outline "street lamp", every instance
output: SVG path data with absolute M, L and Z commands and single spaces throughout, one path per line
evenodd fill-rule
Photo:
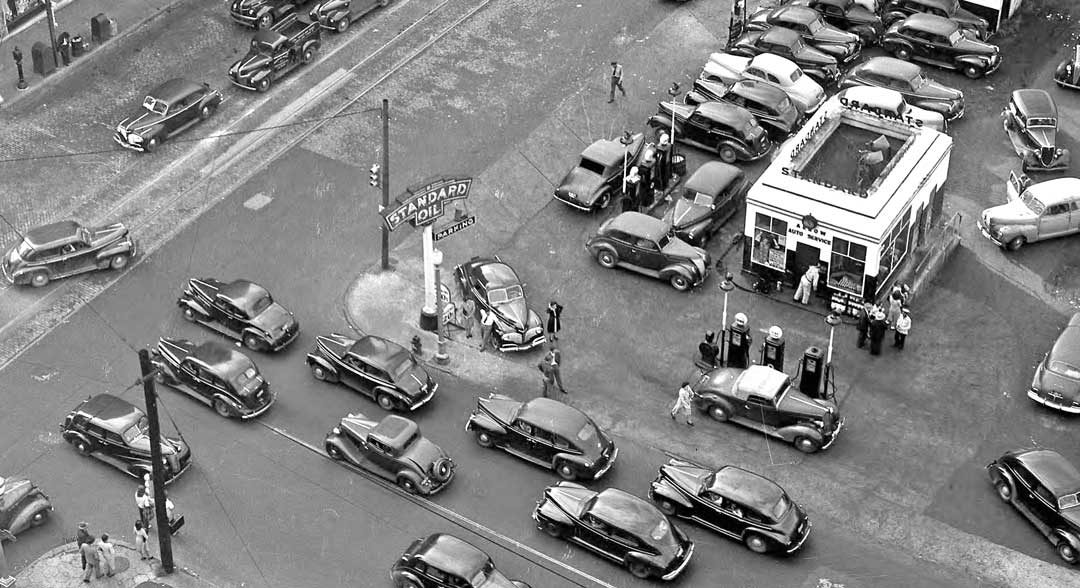
M 727 272 L 719 285 L 724 294 L 724 298 L 722 316 L 721 343 L 721 352 L 720 356 L 722 365 L 726 366 L 727 342 L 728 337 L 727 328 L 728 295 L 734 288 L 732 273 Z
M 624 131 L 624 135 L 620 138 L 620 142 L 624 147 L 623 173 L 622 176 L 622 194 L 625 198 L 627 191 L 626 176 L 627 178 L 628 151 L 630 146 L 633 142 L 633 138 L 630 131 Z
M 828 389 L 831 379 L 831 365 L 833 349 L 834 334 L 835 326 L 841 323 L 840 317 L 834 312 L 830 312 L 830 314 L 826 316 L 824 320 L 830 327 L 829 334 L 829 340 L 826 359 L 824 385 L 824 397 L 828 397 Z

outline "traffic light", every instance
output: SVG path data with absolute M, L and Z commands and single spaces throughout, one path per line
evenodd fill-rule
M 381 168 L 379 164 L 374 164 L 370 169 L 369 180 L 369 184 L 373 187 L 380 187 L 381 181 Z

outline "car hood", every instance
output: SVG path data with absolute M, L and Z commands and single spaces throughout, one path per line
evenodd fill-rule
M 0 507 L 7 505 L 13 505 L 36 490 L 36 486 L 28 479 L 0 478 Z
M 860 5 L 856 4 L 849 7 L 846 13 L 847 18 L 851 23 L 866 24 L 870 24 L 879 32 L 883 29 L 882 20 L 877 14 Z
M 846 32 L 831 25 L 826 25 L 813 34 L 813 42 L 817 43 L 840 44 L 855 44 L 859 39 L 858 35 Z
M 565 511 L 576 517 L 580 516 L 583 509 L 583 503 L 597 494 L 596 492 L 577 484 L 565 484 L 550 487 L 545 490 L 545 496 Z
M 91 229 L 91 247 L 97 247 L 124 238 L 128 232 L 126 226 L 121 223 L 116 223 Z
M 252 49 L 242 58 L 233 64 L 231 70 L 237 74 L 243 76 L 251 75 L 257 71 L 265 68 L 270 65 L 271 57 L 255 49 Z
M 432 467 L 435 462 L 443 458 L 448 458 L 447 454 L 438 446 L 424 437 L 420 437 L 408 448 L 402 456 L 402 459 L 412 462 L 418 469 L 426 474 L 431 472 Z
M 835 415 L 835 406 L 827 401 L 821 400 L 813 399 L 793 388 L 789 388 L 781 399 L 777 406 L 780 411 L 787 414 L 795 415 L 812 418 L 819 418 L 830 412 L 830 408 Z
M 492 307 L 498 316 L 502 321 L 507 323 L 516 330 L 527 330 L 532 318 L 535 313 L 528 309 L 526 300 L 523 297 L 515 300 L 496 305 Z
M 658 105 L 658 112 L 663 115 L 674 116 L 677 120 L 682 121 L 687 119 L 692 114 L 696 107 L 691 105 L 680 104 L 675 102 L 660 102 Z
M 327 0 L 315 4 L 311 10 L 311 14 L 318 15 L 322 15 L 332 11 L 345 8 L 347 2 L 344 0 Z
M 518 588 L 523 585 L 510 580 L 497 569 L 493 569 L 488 575 L 486 580 L 475 588 Z
M 712 207 L 697 204 L 686 198 L 679 198 L 675 200 L 674 206 L 668 208 L 664 215 L 663 220 L 668 223 L 675 229 L 684 229 L 689 227 L 708 218 L 712 212 Z
M 256 8 L 266 3 L 267 0 L 238 0 L 234 3 L 238 8 L 247 9 L 251 9 Z
M 667 479 L 687 490 L 692 494 L 696 494 L 701 487 L 704 480 L 711 472 L 705 468 L 692 463 L 676 459 L 672 459 L 666 464 L 660 467 L 661 471 Z
M 1052 147 L 1056 146 L 1056 133 L 1057 129 L 1053 127 L 1028 127 L 1025 134 L 1036 147 Z
M 575 195 L 575 199 L 583 203 L 589 203 L 594 200 L 595 192 L 599 189 L 602 184 L 603 180 L 602 176 L 580 167 L 575 167 L 566 174 L 557 189 L 564 196 L 571 192 Z
M 1028 206 L 1018 199 L 1013 199 L 1004 204 L 989 208 L 983 211 L 983 217 L 988 220 L 997 224 L 1023 224 L 1035 222 L 1037 218 L 1036 214 L 1028 208 Z
M 273 302 L 270 306 L 265 309 L 262 313 L 251 319 L 250 323 L 265 332 L 271 334 L 275 333 L 287 326 L 290 326 L 295 320 L 292 314 L 277 302 Z
M 989 56 L 998 52 L 998 48 L 993 45 L 979 41 L 965 35 L 960 39 L 957 42 L 954 46 L 955 51 L 962 54 L 975 54 Z
M 1080 531 L 1080 507 L 1075 506 L 1070 508 L 1064 509 L 1060 513 L 1063 518 L 1070 523 L 1074 532 Z
M 341 334 L 334 333 L 330 335 L 321 335 L 316 337 L 317 343 L 322 350 L 337 358 L 341 358 L 346 353 L 348 349 L 355 341 Z
M 809 45 L 805 45 L 798 53 L 793 54 L 794 59 L 799 62 L 803 62 L 814 65 L 819 65 L 823 66 L 830 65 L 837 65 L 836 58 L 824 52 Z
M 502 423 L 508 423 L 514 418 L 522 404 L 521 402 L 507 396 L 498 394 L 492 394 L 487 398 L 478 398 L 479 405 Z
M 662 249 L 662 253 L 669 256 L 678 257 L 689 259 L 703 259 L 705 253 L 703 250 L 693 246 L 677 238 L 671 238 L 666 246 Z
M 162 122 L 165 117 L 159 114 L 144 109 L 140 114 L 123 119 L 117 126 L 118 130 L 129 132 L 140 133 Z
M 908 95 L 923 99 L 941 100 L 956 101 L 963 100 L 963 92 L 959 90 L 945 85 L 934 80 L 927 79 L 927 82 L 916 92 L 909 92 Z

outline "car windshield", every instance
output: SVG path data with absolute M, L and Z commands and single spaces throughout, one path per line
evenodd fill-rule
M 787 512 L 791 509 L 792 505 L 790 500 L 786 494 L 781 494 L 780 499 L 773 506 L 769 515 L 773 521 L 778 521 L 782 519 Z
M 1073 493 L 1071 494 L 1064 495 L 1058 498 L 1058 506 L 1059 510 L 1063 510 L 1075 507 L 1080 503 L 1080 493 Z
M 742 134 L 743 138 L 749 138 L 755 134 L 757 128 L 760 128 L 756 118 L 751 117 L 744 126 L 742 130 Z
M 658 239 L 657 242 L 658 247 L 662 250 L 670 243 L 670 234 L 665 234 Z
M 594 173 L 598 175 L 603 175 L 604 171 L 604 166 L 597 162 L 587 158 L 582 158 L 580 162 L 579 167 L 587 171 Z
M 791 53 L 796 55 L 801 52 L 806 50 L 805 44 L 800 37 L 799 39 L 794 39 L 789 46 Z
M 807 29 L 811 34 L 815 34 L 823 28 L 823 24 L 820 19 L 813 19 L 807 23 Z
M 1065 362 L 1055 360 L 1049 362 L 1048 370 L 1056 374 L 1072 379 L 1080 380 L 1080 368 L 1078 368 Z
M 1020 195 L 1020 199 L 1031 211 L 1037 215 L 1041 215 L 1045 209 L 1045 205 L 1037 198 L 1033 196 L 1029 189 Z
M 168 104 L 149 95 L 144 98 L 143 107 L 153 113 L 164 116 L 168 110 Z
M 511 302 L 523 298 L 523 288 L 519 285 L 515 284 L 504 288 L 490 290 L 488 294 L 488 300 L 490 304 L 497 305 Z
M 948 40 L 950 45 L 954 45 L 961 40 L 964 36 L 962 30 L 959 28 L 955 28 L 948 36 Z
M 252 366 L 235 376 L 232 382 L 237 393 L 242 396 L 248 396 L 254 393 L 261 386 L 263 379 L 254 366 Z
M 471 579 L 470 585 L 477 587 L 482 586 L 487 581 L 489 577 L 494 571 L 494 565 L 490 560 L 480 569 L 479 569 Z
M 791 102 L 789 98 L 785 96 L 778 102 L 774 112 L 780 113 L 785 112 L 791 110 L 793 107 Z
M 35 249 L 25 240 L 20 242 L 16 248 L 16 252 L 19 257 L 24 260 L 29 260 L 33 259 Z
M 655 541 L 659 541 L 666 537 L 670 532 L 670 525 L 666 519 L 667 518 L 660 518 L 657 524 L 650 533 L 650 537 Z
M 714 198 L 710 195 L 698 192 L 692 189 L 687 189 L 684 195 L 687 200 L 692 200 L 694 204 L 709 207 L 714 204 Z
M 252 317 L 259 315 L 269 307 L 273 302 L 272 297 L 268 294 L 255 300 L 250 307 L 250 312 Z
M 410 354 L 400 353 L 398 362 L 390 367 L 390 371 L 395 381 L 400 381 L 411 372 L 416 365 L 415 358 Z
M 133 444 L 139 437 L 148 436 L 149 427 L 147 418 L 144 416 L 134 425 L 125 430 L 122 435 L 125 442 L 129 445 Z

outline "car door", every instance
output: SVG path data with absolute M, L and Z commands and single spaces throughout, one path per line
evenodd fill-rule
M 343 369 L 340 375 L 343 383 L 353 388 L 366 391 L 370 389 L 372 383 L 367 374 L 368 367 L 366 362 L 352 353 L 347 353 L 341 361 Z
M 635 239 L 634 243 L 630 249 L 629 262 L 646 269 L 653 270 L 659 269 L 663 261 L 663 255 L 657 243 L 648 238 L 640 237 Z
M 398 465 L 394 450 L 379 440 L 369 437 L 366 441 L 367 451 L 362 452 L 372 467 L 371 469 L 385 478 L 393 480 L 396 476 L 398 469 Z
M 1039 218 L 1038 223 L 1038 239 L 1040 240 L 1060 236 L 1068 233 L 1072 231 L 1070 203 L 1066 202 L 1047 206 Z
M 174 133 L 182 127 L 193 120 L 198 115 L 198 109 L 195 107 L 201 94 L 201 90 L 187 95 L 171 107 L 178 109 L 166 124 L 167 133 L 171 134 Z
M 202 400 L 206 400 L 205 389 L 199 384 L 199 366 L 189 359 L 185 359 L 179 364 L 178 369 L 174 371 L 177 382 L 183 387 L 193 392 Z
M 226 298 L 220 295 L 215 298 L 214 310 L 212 318 L 222 327 L 235 334 L 239 334 L 242 331 L 240 311 Z
M 220 394 L 227 397 L 235 396 L 231 391 L 227 383 L 217 375 L 204 368 L 200 368 L 199 376 L 197 384 L 198 386 L 198 393 L 211 402 L 216 395 Z
M 740 537 L 745 525 L 741 517 L 741 510 L 735 504 L 718 493 L 707 490 L 703 490 L 700 496 L 703 506 L 699 510 L 702 519 L 715 529 L 724 534 L 733 537 Z
M 532 455 L 539 461 L 550 465 L 556 453 L 555 441 L 556 435 L 538 426 L 534 426 L 531 451 Z
M 50 264 L 57 275 L 72 275 L 96 266 L 96 259 L 92 256 L 87 255 L 89 248 L 87 244 L 80 240 L 74 240 L 52 250 L 54 261 Z
M 534 452 L 538 450 L 538 444 L 534 437 L 536 429 L 534 425 L 521 419 L 515 419 L 508 428 L 508 434 L 505 441 L 505 445 L 506 449 L 519 456 L 530 461 L 544 465 L 548 465 L 549 462 L 545 463 L 534 456 Z
M 700 143 L 707 144 L 710 122 L 701 113 L 694 111 L 687 120 L 682 129 L 683 137 L 692 141 Z
M 744 403 L 745 416 L 757 424 L 773 427 L 780 426 L 779 417 L 779 413 L 774 405 L 772 400 L 749 395 Z
M 582 518 L 580 524 L 576 525 L 574 533 L 577 539 L 613 559 L 618 559 L 620 554 L 618 549 L 616 540 L 612 537 L 613 529 L 609 524 L 590 513 L 586 513 Z

